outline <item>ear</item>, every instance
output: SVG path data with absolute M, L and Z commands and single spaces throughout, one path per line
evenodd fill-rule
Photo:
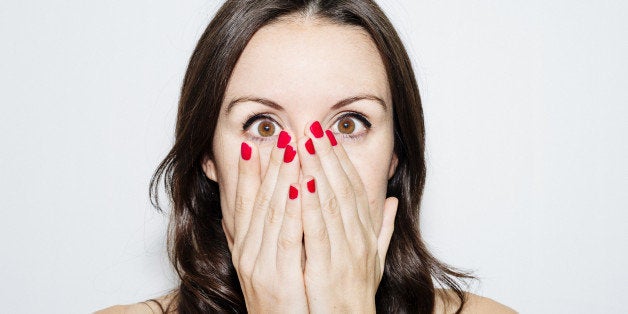
M 391 161 L 388 175 L 388 179 L 390 180 L 394 174 L 396 170 L 398 163 L 398 158 L 396 154 L 396 153 L 393 152 L 392 160 Z
M 205 157 L 203 162 L 202 165 L 203 172 L 205 173 L 206 177 L 213 181 L 217 182 L 218 180 L 217 181 L 216 167 L 214 161 L 207 157 Z

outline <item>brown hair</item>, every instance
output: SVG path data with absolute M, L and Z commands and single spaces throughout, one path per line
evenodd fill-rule
M 168 251 L 170 259 L 181 281 L 174 300 L 169 306 L 181 313 L 229 312 L 246 313 L 245 302 L 221 224 L 222 214 L 220 205 L 218 184 L 205 176 L 201 166 L 206 157 L 212 159 L 213 136 L 228 81 L 238 59 L 253 34 L 262 27 L 290 14 L 297 14 L 319 18 L 331 23 L 361 27 L 369 33 L 379 50 L 387 71 L 393 102 L 395 138 L 394 150 L 399 159 L 396 171 L 388 183 L 387 196 L 396 196 L 399 200 L 394 231 L 386 258 L 384 273 L 375 297 L 377 312 L 392 313 L 433 313 L 435 298 L 435 283 L 453 290 L 460 300 L 459 313 L 464 305 L 466 298 L 458 280 L 474 277 L 441 262 L 431 255 L 422 240 L 419 230 L 420 204 L 426 177 L 425 156 L 425 132 L 420 95 L 410 60 L 401 41 L 392 25 L 376 3 L 370 0 L 227 0 L 218 11 L 202 35 L 190 59 L 181 92 L 176 126 L 175 143 L 152 177 L 150 188 L 151 203 L 159 210 L 158 187 L 162 178 L 173 206 L 168 229 Z

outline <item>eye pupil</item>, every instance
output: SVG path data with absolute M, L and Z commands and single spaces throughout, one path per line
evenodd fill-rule
M 355 129 L 355 125 L 354 121 L 350 118 L 346 118 L 339 121 L 339 132 L 347 134 L 352 134 Z
M 264 121 L 258 124 L 258 131 L 260 135 L 264 137 L 268 137 L 274 135 L 275 131 L 275 127 L 273 123 L 268 121 Z

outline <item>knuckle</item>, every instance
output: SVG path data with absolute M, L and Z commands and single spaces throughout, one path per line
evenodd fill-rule
M 240 258 L 238 262 L 237 263 L 237 270 L 240 275 L 245 278 L 249 278 L 252 276 L 253 270 L 253 263 L 249 261 L 246 259 Z
M 268 211 L 268 212 L 266 216 L 266 222 L 269 224 L 273 224 L 277 223 L 281 221 L 281 213 L 275 206 L 271 206 Z
M 260 267 L 255 267 L 252 271 L 250 277 L 250 281 L 254 289 L 259 289 L 259 291 L 268 291 L 267 287 L 268 287 L 266 271 Z
M 289 236 L 284 234 L 279 236 L 277 246 L 278 244 L 278 249 L 285 251 L 291 250 L 293 248 L 297 246 L 295 245 L 301 245 L 301 240 L 297 241 L 297 240 L 292 238 Z
M 319 228 L 313 232 L 312 237 L 317 241 L 321 241 L 323 242 L 328 240 L 329 236 L 327 230 L 324 228 Z
M 338 202 L 337 201 L 335 196 L 331 196 L 326 199 L 323 203 L 323 210 L 334 216 L 339 214 Z
M 258 287 L 259 287 L 260 283 L 260 275 L 258 270 L 257 269 L 259 268 L 256 268 L 252 270 L 249 277 L 248 276 L 250 283 L 251 283 L 253 288 Z
M 288 219 L 292 221 L 300 220 L 301 219 L 301 215 L 296 209 L 292 208 L 293 209 L 286 209 L 284 213 L 284 219 Z
M 239 194 L 236 195 L 235 204 L 235 210 L 238 214 L 239 213 L 246 211 L 247 207 L 246 206 L 246 199 L 243 195 Z
M 364 185 L 363 187 L 362 183 L 354 183 L 355 188 L 353 191 L 355 195 L 356 198 L 361 198 L 366 196 L 366 192 L 364 189 Z
M 270 202 L 272 197 L 269 195 L 265 193 L 261 193 L 263 194 L 258 194 L 258 196 L 256 198 L 254 205 L 256 209 L 259 208 L 263 208 L 267 206 Z
M 344 182 L 338 187 L 337 192 L 340 197 L 344 199 L 354 199 L 355 197 L 355 192 L 353 188 L 350 183 L 346 182 Z

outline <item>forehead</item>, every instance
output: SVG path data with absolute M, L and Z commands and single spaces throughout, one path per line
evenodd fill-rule
M 377 47 L 367 32 L 360 27 L 332 24 L 323 20 L 298 19 L 273 23 L 258 30 L 248 43 L 236 65 L 229 82 L 225 99 L 227 102 L 232 98 L 252 95 L 270 98 L 283 103 L 292 103 L 323 102 L 332 103 L 343 97 L 364 93 L 373 94 L 390 103 L 390 95 L 386 72 Z

